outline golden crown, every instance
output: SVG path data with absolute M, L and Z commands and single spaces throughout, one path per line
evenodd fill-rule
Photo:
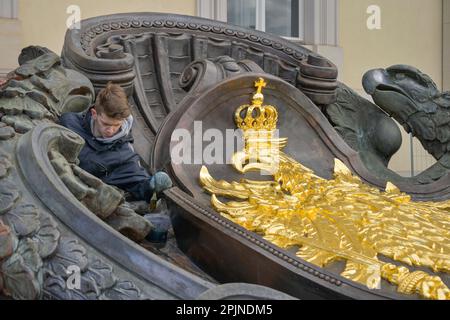
M 253 96 L 251 105 L 243 105 L 238 108 L 235 113 L 235 120 L 237 127 L 245 131 L 250 130 L 256 130 L 254 131 L 263 130 L 270 131 L 275 130 L 278 118 L 278 114 L 275 107 L 268 105 L 263 105 L 264 97 L 261 90 L 267 86 L 267 84 L 263 78 L 259 78 L 254 84 L 257 89 L 256 93 Z

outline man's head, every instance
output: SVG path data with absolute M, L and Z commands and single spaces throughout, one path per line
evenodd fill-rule
M 96 100 L 95 107 L 90 110 L 94 121 L 94 125 L 93 132 L 95 136 L 105 138 L 113 137 L 120 129 L 125 119 L 126 119 L 130 116 L 131 112 L 125 91 L 118 85 L 109 82 L 106 87 L 99 92 Z

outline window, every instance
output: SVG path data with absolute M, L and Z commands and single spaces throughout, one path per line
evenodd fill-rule
M 17 11 L 18 7 L 17 0 L 0 0 L 0 18 L 15 19 L 19 16 Z
M 299 15 L 300 11 L 299 4 L 299 0 L 228 0 L 227 5 L 227 15 L 229 23 L 282 36 L 297 38 L 299 37 Z
M 263 31 L 306 43 L 312 45 L 338 46 L 338 18 L 339 0 L 197 0 L 197 11 L 199 16 L 207 18 L 226 22 L 244 27 Z

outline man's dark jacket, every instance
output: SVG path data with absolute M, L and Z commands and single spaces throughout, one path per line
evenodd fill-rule
M 96 139 L 92 133 L 91 126 L 91 110 L 79 113 L 65 113 L 60 118 L 60 124 L 65 127 L 79 134 L 86 142 L 79 155 L 80 165 L 81 168 L 99 178 L 107 184 L 115 186 L 130 193 L 135 200 L 143 200 L 150 201 L 152 193 L 149 182 L 151 177 L 147 172 L 140 164 L 140 158 L 134 151 L 132 146 L 133 140 L 131 133 L 110 143 L 105 143 Z

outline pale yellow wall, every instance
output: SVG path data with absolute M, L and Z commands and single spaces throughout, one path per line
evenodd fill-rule
M 444 4 L 443 13 L 444 32 L 443 37 L 444 41 L 443 46 L 444 44 L 443 57 L 443 64 L 444 78 L 443 89 L 447 91 L 450 90 L 450 0 L 443 0 Z
M 408 64 L 415 66 L 431 76 L 439 86 L 442 86 L 442 31 L 443 27 L 442 12 L 442 0 L 340 0 L 340 45 L 344 51 L 344 58 L 343 77 L 344 82 L 354 88 L 362 88 L 361 82 L 362 76 L 369 69 L 388 66 L 399 63 Z M 370 5 L 377 5 L 381 7 L 382 30 L 369 31 L 366 22 L 369 15 L 365 12 Z
M 66 30 L 66 22 L 69 16 L 66 12 L 69 5 L 78 5 L 81 10 L 81 19 L 97 16 L 116 13 L 135 12 L 161 12 L 194 15 L 196 8 L 196 0 L 87 0 L 19 0 L 19 19 L 21 20 L 23 32 L 22 39 L 22 46 L 37 45 L 45 46 L 57 53 L 61 52 L 62 47 Z
M 443 83 L 443 0 L 340 0 L 340 29 L 339 36 L 344 58 L 342 70 L 342 81 L 359 92 L 363 93 L 361 81 L 364 73 L 373 68 L 386 67 L 396 64 L 406 64 L 413 65 L 432 77 L 441 90 Z M 390 168 L 402 174 L 410 173 L 410 151 L 409 136 L 404 133 L 402 148 L 391 161 Z M 434 159 L 425 152 L 418 141 L 414 141 L 415 169 L 420 172 L 434 163 Z M 367 28 L 367 20 L 369 16 L 366 12 L 369 5 L 378 5 L 381 10 L 381 29 L 372 31 Z
M 13 19 L 0 19 L 0 77 L 4 76 L 7 73 L 15 66 L 18 65 L 17 58 L 22 48 L 21 38 L 22 30 L 20 21 Z

